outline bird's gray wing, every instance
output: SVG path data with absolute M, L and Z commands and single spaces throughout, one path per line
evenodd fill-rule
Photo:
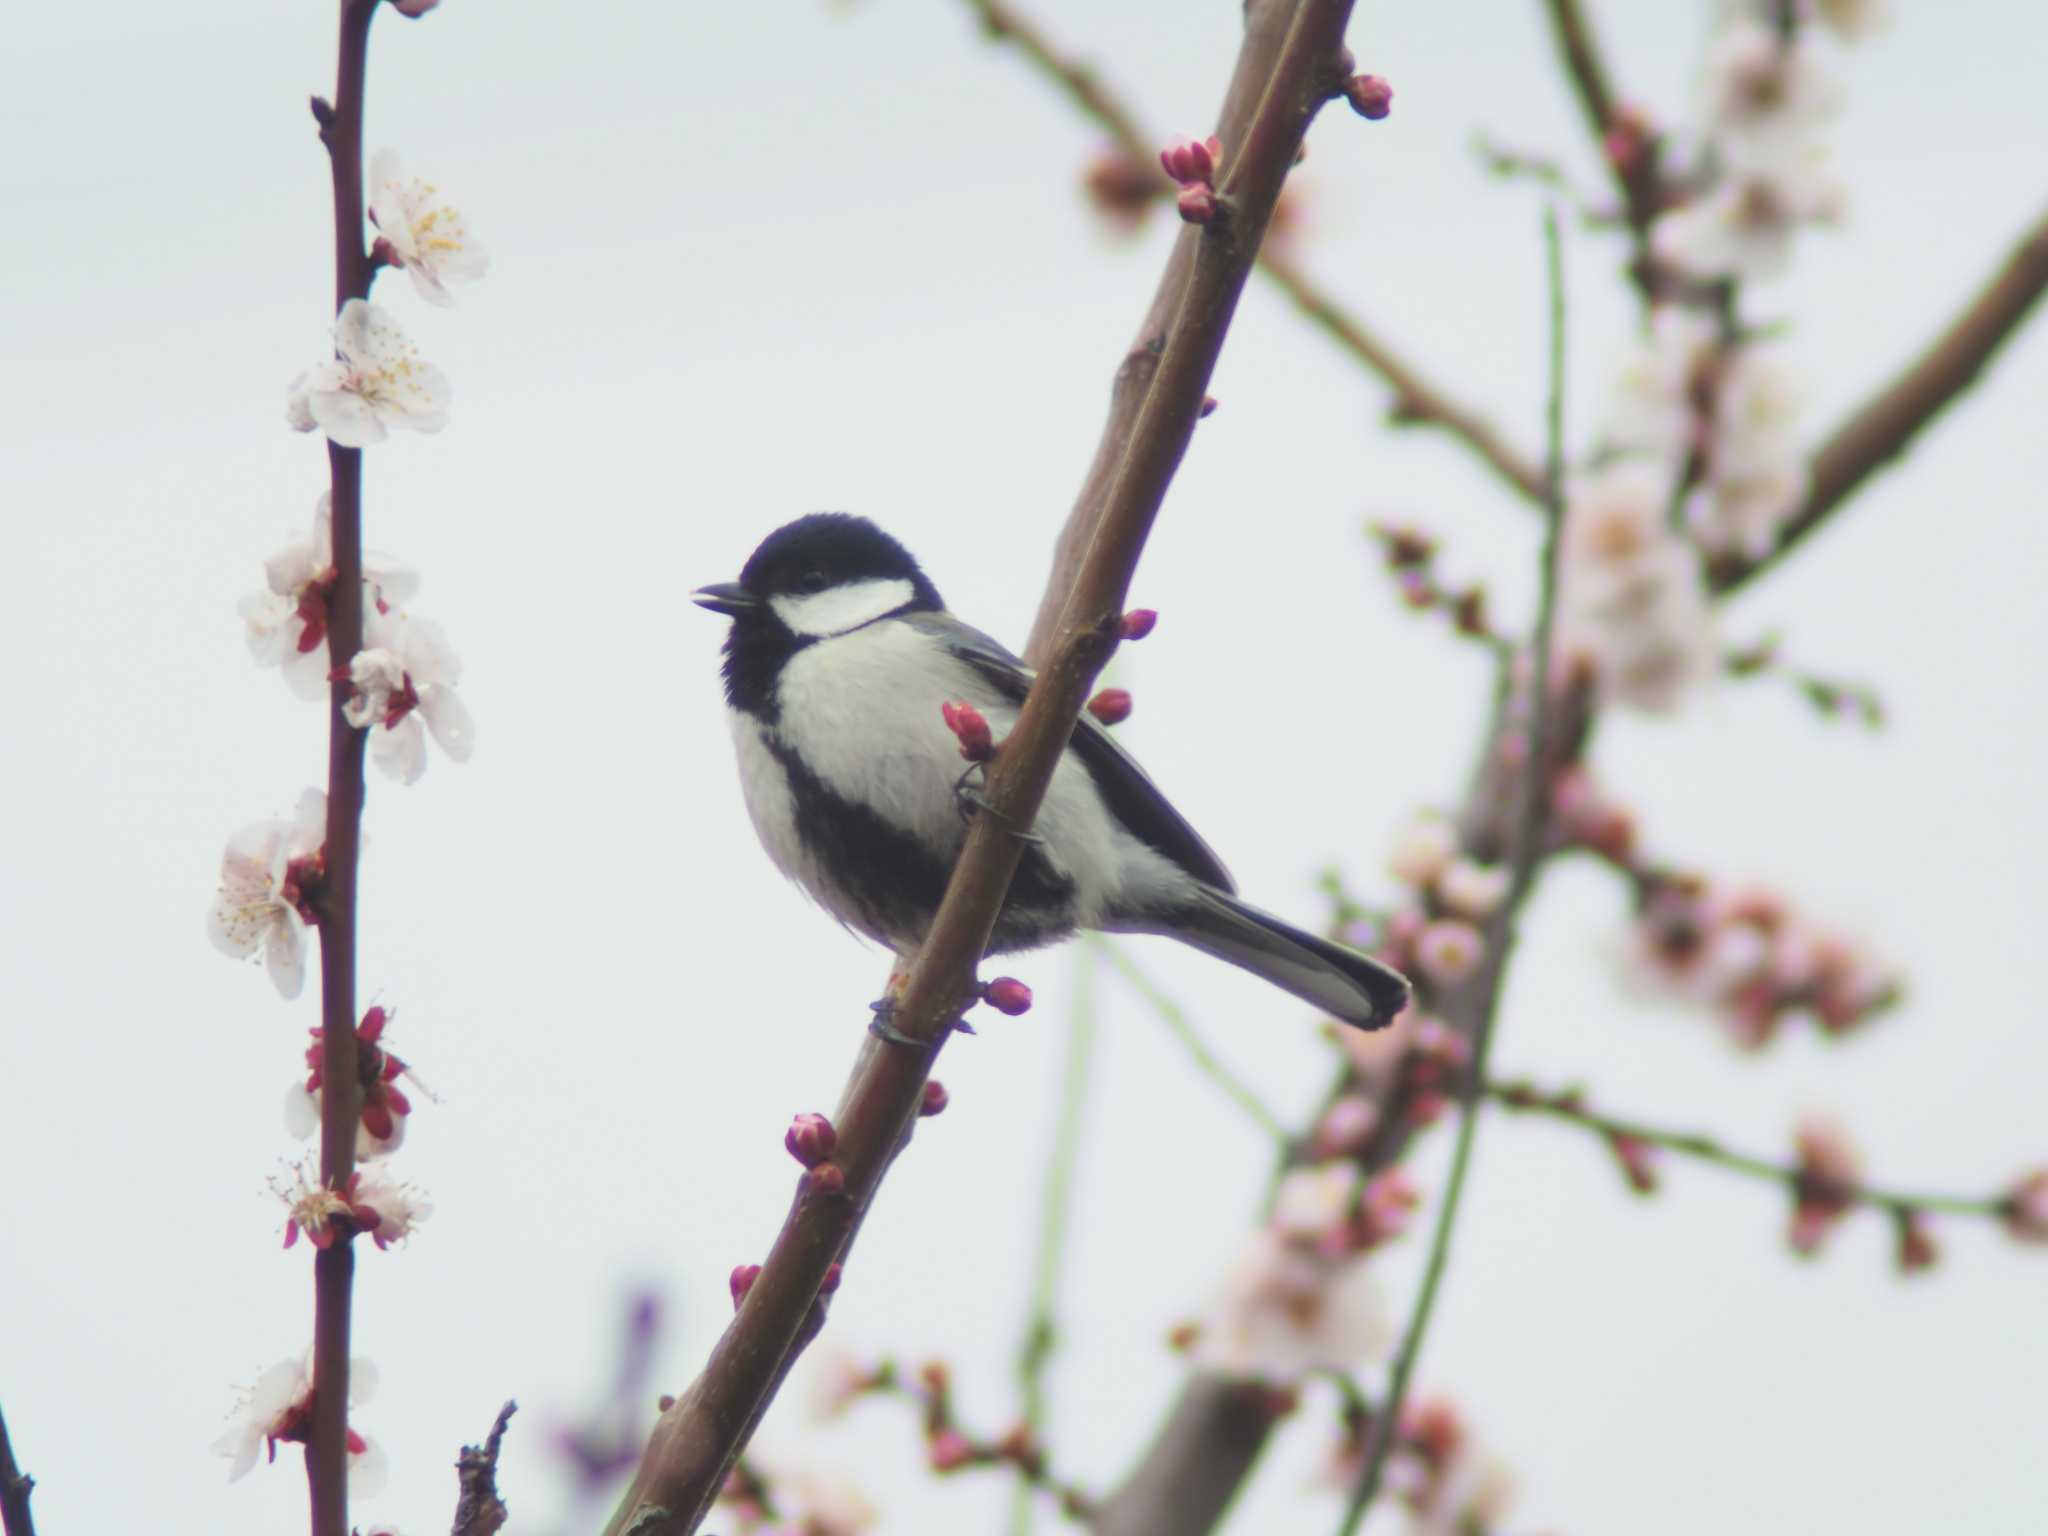
M 1199 880 L 1227 892 L 1235 892 L 1235 883 L 1217 855 L 1172 805 L 1132 756 L 1116 743 L 1100 722 L 1083 712 L 1070 743 L 1111 810 L 1130 833 Z M 1033 679 L 1033 670 L 995 639 L 944 613 L 921 612 L 901 615 L 902 621 L 933 635 L 1004 697 L 1021 705 Z

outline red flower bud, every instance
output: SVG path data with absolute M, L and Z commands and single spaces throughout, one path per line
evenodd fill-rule
M 1089 713 L 1105 726 L 1114 726 L 1128 718 L 1132 710 L 1132 696 L 1127 690 L 1111 688 L 1102 690 L 1088 702 L 1087 707 Z
M 1120 638 L 1133 641 L 1142 640 L 1152 632 L 1158 620 L 1157 611 L 1148 609 L 1135 609 L 1124 614 L 1119 625 Z
M 744 1264 L 733 1268 L 729 1278 L 729 1287 L 736 1310 L 760 1274 L 761 1266 L 757 1264 Z
M 835 1263 L 830 1265 L 820 1283 L 819 1292 L 820 1296 L 832 1294 L 839 1288 L 842 1277 L 842 1264 Z
M 936 1080 L 928 1080 L 924 1085 L 919 1110 L 920 1116 L 929 1117 L 942 1113 L 948 1106 L 950 1099 L 949 1093 L 942 1084 Z
M 985 717 L 973 704 L 957 701 L 942 703 L 942 716 L 959 741 L 961 756 L 969 762 L 985 762 L 993 756 L 995 749 L 991 729 Z
M 1218 407 L 1219 403 L 1214 396 L 1205 396 L 1198 411 L 1198 419 L 1205 419 L 1214 413 Z
M 814 1168 L 830 1158 L 836 1146 L 836 1131 L 828 1119 L 820 1114 L 806 1113 L 795 1116 L 785 1136 L 785 1146 L 791 1155 L 807 1168 Z
M 1371 74 L 1359 74 L 1353 76 L 1346 82 L 1343 93 L 1356 113 L 1369 120 L 1382 120 L 1390 114 L 1393 90 L 1384 78 Z
M 928 1445 L 928 1460 L 934 1471 L 949 1472 L 969 1464 L 974 1459 L 974 1447 L 958 1429 L 944 1428 L 932 1435 Z
M 1007 1016 L 1020 1016 L 1030 1010 L 1033 1000 L 1032 991 L 1026 984 L 1013 977 L 1000 977 L 986 984 L 982 995 L 988 1004 Z
M 1167 175 L 1176 182 L 1186 187 L 1211 185 L 1222 154 L 1221 142 L 1213 136 L 1204 141 L 1178 137 L 1160 156 L 1161 164 Z

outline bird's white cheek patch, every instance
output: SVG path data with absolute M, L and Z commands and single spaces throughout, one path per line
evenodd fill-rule
M 769 601 L 774 612 L 792 632 L 801 636 L 819 638 L 841 634 L 868 624 L 908 604 L 915 594 L 910 580 L 876 578 L 842 585 L 819 593 L 800 596 L 778 596 Z

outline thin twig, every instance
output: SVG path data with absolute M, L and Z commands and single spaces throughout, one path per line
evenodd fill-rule
M 35 1485 L 34 1479 L 20 1470 L 15 1458 L 5 1423 L 4 1415 L 0 1415 L 0 1531 L 6 1536 L 34 1536 L 34 1526 L 30 1506 L 30 1497 Z
M 1519 828 L 1504 909 L 1518 916 L 1531 890 L 1539 862 L 1544 821 L 1547 813 L 1552 639 L 1557 602 L 1558 551 L 1563 521 L 1564 290 L 1559 229 L 1555 206 L 1545 206 L 1543 226 L 1549 301 L 1549 369 L 1546 420 L 1546 530 L 1540 570 L 1540 600 L 1533 638 L 1528 765 L 1522 776 Z M 1463 1089 L 1464 1104 L 1446 1187 L 1439 1206 L 1424 1275 L 1392 1371 L 1382 1407 L 1372 1421 L 1361 1470 L 1339 1528 L 1340 1536 L 1352 1536 L 1377 1491 L 1449 1258 L 1451 1240 L 1469 1173 L 1478 1120 L 1475 1099 L 1486 1068 L 1498 1013 L 1498 990 L 1479 1021 L 1473 1042 L 1471 1074 Z M 1520 922 L 1511 919 L 1500 937 L 1502 965 L 1512 948 Z
M 1277 248 L 1262 249 L 1258 266 L 1320 330 L 1392 386 L 1391 418 L 1396 424 L 1440 427 L 1465 443 L 1496 475 L 1528 500 L 1541 502 L 1541 472 L 1482 418 L 1429 380 Z M 1001 0 L 965 0 L 993 39 L 1012 44 L 1111 138 L 1117 149 L 1142 176 L 1153 176 L 1161 141 L 1148 134 L 1125 103 L 1104 85 L 1093 69 L 1061 51 L 1038 25 Z M 1172 186 L 1162 175 L 1157 178 L 1158 197 L 1165 199 Z M 1235 148 L 1226 137 L 1226 155 Z
M 1022 1422 L 1033 1443 L 1043 1444 L 1047 1413 L 1046 1368 L 1058 1343 L 1057 1291 L 1065 1250 L 1074 1176 L 1096 1035 L 1096 984 L 1100 958 L 1091 948 L 1079 950 L 1058 1116 L 1042 1202 L 1040 1232 L 1031 1303 L 1018 1362 Z M 1020 1483 L 1011 1509 L 1012 1536 L 1029 1536 L 1034 1509 L 1028 1485 Z
M 1627 153 L 1616 156 L 1617 136 L 1623 128 L 1622 115 L 1592 28 L 1578 0 L 1544 0 L 1565 70 L 1583 110 L 1593 142 L 1621 194 L 1634 251 L 1629 275 L 1646 302 L 1656 301 L 1659 275 L 1649 241 L 1649 230 L 1661 208 L 1663 197 L 1659 146 L 1654 140 L 1631 146 Z
M 502 1442 L 511 1417 L 517 1410 L 516 1402 L 508 1399 L 500 1409 L 482 1447 L 463 1446 L 457 1464 L 460 1494 L 450 1536 L 494 1536 L 504 1525 L 510 1513 L 498 1493 L 495 1479 Z
M 1732 1150 L 1705 1134 L 1675 1131 L 1591 1110 L 1576 1089 L 1543 1092 L 1527 1082 L 1487 1082 L 1481 1092 L 1486 1099 L 1510 1111 L 1541 1114 L 1593 1131 L 1608 1141 L 1623 1140 L 1648 1144 L 1752 1178 L 1781 1184 L 1796 1192 L 1808 1177 L 1798 1166 Z M 1922 1211 L 2001 1219 L 2008 1215 L 2010 1196 L 2002 1192 L 1989 1197 L 1907 1193 L 1859 1183 L 1843 1185 L 1841 1193 L 1849 1202 L 1884 1210 L 1896 1216 Z
M 1292 1140 L 1284 1124 L 1247 1083 L 1233 1073 L 1209 1047 L 1183 1008 L 1157 985 L 1119 945 L 1090 935 L 1086 941 L 1089 947 L 1105 956 L 1125 982 L 1144 999 L 1185 1048 L 1194 1065 L 1229 1097 L 1283 1150 Z
M 1239 130 L 1216 194 L 1220 216 L 1177 242 L 1163 296 L 1170 320 L 1149 367 L 1121 369 L 1109 426 L 1076 517 L 1070 519 L 1040 615 L 1050 614 L 1043 662 L 1021 713 L 987 777 L 988 811 L 976 818 L 926 939 L 897 997 L 893 1024 L 914 1045 L 866 1040 L 837 1116 L 839 1192 L 799 1200 L 701 1375 L 659 1422 L 637 1475 L 608 1528 L 612 1536 L 685 1536 L 697 1528 L 796 1355 L 823 1317 L 818 1294 L 915 1122 L 930 1069 L 969 991 L 1024 845 L 1010 830 L 1030 826 L 1097 673 L 1109 658 L 1137 559 L 1199 418 L 1212 373 L 1279 191 L 1309 123 L 1337 85 L 1338 56 L 1352 0 L 1302 0 L 1274 57 L 1246 46 L 1232 95 L 1255 102 Z
M 1759 558 L 1730 557 L 1710 570 L 1711 586 L 1721 594 L 1735 590 L 1778 563 L 1808 538 L 1877 471 L 1907 450 L 1920 433 L 1977 378 L 2008 339 L 2018 331 L 2048 287 L 2048 215 L 2031 227 L 1997 272 L 1913 365 L 1879 392 L 1833 432 L 1809 460 L 1809 487 L 1804 503 L 1784 527 L 1772 549 Z
M 328 644 L 337 676 L 330 693 L 328 795 L 323 874 L 317 894 L 322 986 L 322 1088 L 321 1177 L 325 1187 L 339 1191 L 353 1175 L 360 1091 L 357 1068 L 356 997 L 357 876 L 363 803 L 365 735 L 345 718 L 351 690 L 345 671 L 361 645 L 363 628 L 361 452 L 329 441 L 334 580 L 328 611 Z M 354 1253 L 346 1236 L 315 1255 L 314 1400 L 306 1455 L 313 1536 L 347 1536 L 346 1437 Z M 316 113 L 330 162 L 333 194 L 336 310 L 368 293 L 372 270 L 363 241 L 364 209 L 362 150 L 368 35 L 379 0 L 340 0 L 336 94 L 330 108 Z

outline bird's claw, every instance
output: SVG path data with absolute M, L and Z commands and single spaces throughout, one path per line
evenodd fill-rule
M 954 789 L 956 810 L 964 823 L 970 819 L 973 812 L 978 811 L 987 815 L 998 823 L 1009 836 L 1028 845 L 1043 846 L 1044 838 L 1028 831 L 1017 829 L 1004 814 L 998 811 L 981 791 L 970 783 L 973 776 L 981 772 L 981 765 L 975 763 L 956 783 Z
M 892 1022 L 897 1010 L 897 1002 L 893 994 L 873 1001 L 869 1006 L 872 1016 L 867 1028 L 870 1034 L 886 1043 L 923 1049 L 933 1044 L 897 1029 Z M 954 1031 L 971 1035 L 978 1033 L 964 1018 L 956 1017 L 949 1027 Z

